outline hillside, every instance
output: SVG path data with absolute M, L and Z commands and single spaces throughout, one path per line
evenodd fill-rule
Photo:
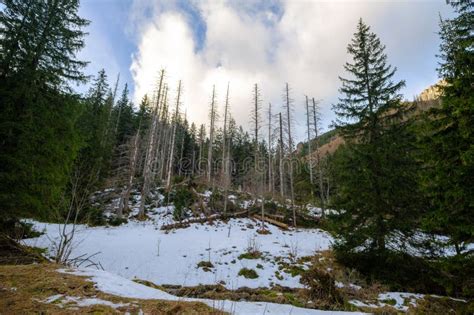
M 424 90 L 411 102 L 404 102 L 405 106 L 414 108 L 410 111 L 410 115 L 417 116 L 425 112 L 434 107 L 440 107 L 440 86 L 446 83 L 442 80 L 436 84 L 429 86 Z M 311 158 L 315 159 L 319 151 L 320 158 L 334 153 L 340 145 L 344 144 L 344 140 L 341 136 L 337 135 L 337 131 L 333 129 L 322 134 L 319 138 L 319 145 L 320 147 L 318 152 L 314 151 Z M 297 153 L 307 152 L 307 142 L 298 143 L 298 148 Z M 312 142 L 312 148 L 316 148 L 316 141 L 315 138 Z M 311 159 L 306 153 L 304 159 Z

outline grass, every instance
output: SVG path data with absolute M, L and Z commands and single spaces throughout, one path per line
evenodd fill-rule
M 246 259 L 258 259 L 262 257 L 262 253 L 258 251 L 255 251 L 251 252 L 247 252 L 240 255 L 238 257 L 239 260 Z
M 97 290 L 92 283 L 85 277 L 60 273 L 55 270 L 63 266 L 47 263 L 29 265 L 0 265 L 0 313 L 6 310 L 11 314 L 27 314 L 31 313 L 40 314 L 44 313 L 53 314 L 92 313 L 103 313 L 107 314 L 120 312 L 139 313 L 140 311 L 150 314 L 221 314 L 220 312 L 207 306 L 203 303 L 174 301 L 130 299 L 107 294 Z M 80 307 L 74 302 L 65 304 L 41 302 L 46 299 L 57 294 L 73 297 L 86 298 L 96 298 L 109 301 L 115 304 L 121 303 L 128 305 L 116 308 L 104 305 L 95 305 Z
M 201 261 L 197 264 L 197 268 L 201 268 L 206 272 L 212 272 L 212 268 L 214 268 L 214 265 L 209 261 Z
M 248 279 L 255 279 L 259 277 L 256 271 L 252 269 L 244 268 L 242 268 L 237 275 L 242 276 Z

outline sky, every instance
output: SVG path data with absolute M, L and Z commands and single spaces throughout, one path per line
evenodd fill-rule
M 298 141 L 305 140 L 305 96 L 320 100 L 323 130 L 328 130 L 334 116 L 330 107 L 337 101 L 341 84 L 338 76 L 348 77 L 343 68 L 345 62 L 352 61 L 346 50 L 361 17 L 386 47 L 389 63 L 398 68 L 395 80 L 406 80 L 406 86 L 402 91 L 405 99 L 410 100 L 425 88 L 437 82 L 438 26 L 440 18 L 452 17 L 451 7 L 441 0 L 334 0 L 330 1 L 278 0 L 241 0 L 229 1 L 207 0 L 82 0 L 79 14 L 92 22 L 87 28 L 86 47 L 79 53 L 79 58 L 91 62 L 85 71 L 92 76 L 104 67 L 112 86 L 120 73 L 120 90 L 127 82 L 133 102 L 137 105 L 145 94 L 151 95 L 160 69 L 165 69 L 167 82 L 171 91 L 170 99 L 174 101 L 179 79 L 183 84 L 182 107 L 187 113 L 188 120 L 198 124 L 207 123 L 209 107 L 213 84 L 216 88 L 218 109 L 223 112 L 227 84 L 229 83 L 231 112 L 238 124 L 250 130 L 250 114 L 253 106 L 252 91 L 254 84 L 258 84 L 261 93 L 262 121 L 270 102 L 275 115 L 282 110 L 284 86 L 288 82 L 294 106 L 295 134 Z

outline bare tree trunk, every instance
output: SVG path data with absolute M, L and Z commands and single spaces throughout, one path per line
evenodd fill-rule
M 214 84 L 213 89 L 211 101 L 210 118 L 210 134 L 209 138 L 208 157 L 208 168 L 207 177 L 208 183 L 211 183 L 212 169 L 212 157 L 213 149 L 215 121 L 216 117 L 215 100 L 215 86 Z
M 228 169 L 229 159 L 228 161 L 230 151 L 228 151 L 226 145 L 230 148 L 230 144 L 227 138 L 227 125 L 229 106 L 229 90 L 230 84 L 228 83 L 226 95 L 224 118 L 223 142 L 222 154 L 223 168 L 223 176 L 225 190 L 224 195 L 224 215 L 228 214 L 227 213 L 228 193 L 230 182 L 230 173 Z
M 166 186 L 168 190 L 170 189 L 171 181 L 172 170 L 173 168 L 174 150 L 176 134 L 177 124 L 178 126 L 179 108 L 180 103 L 181 87 L 181 81 L 180 79 L 178 86 L 177 98 L 176 102 L 175 113 L 174 118 L 172 122 L 173 126 L 173 129 L 171 137 L 171 142 L 169 158 L 168 163 L 168 173 L 167 177 Z
M 272 194 L 273 194 L 273 184 L 272 165 L 272 133 L 271 129 L 272 125 L 272 114 L 271 103 L 269 103 L 268 112 L 268 192 Z
M 286 106 L 287 116 L 288 138 L 288 142 L 289 146 L 288 150 L 289 162 L 289 168 L 290 186 L 291 198 L 293 217 L 293 224 L 296 228 L 296 210 L 294 204 L 294 194 L 293 171 L 293 145 L 291 131 L 291 122 L 292 118 L 291 113 L 291 107 L 289 93 L 289 86 L 286 82 Z
M 140 204 L 138 216 L 139 219 L 145 219 L 145 213 L 144 208 L 147 196 L 148 196 L 152 174 L 152 163 L 154 160 L 155 147 L 156 143 L 155 135 L 158 122 L 157 104 L 159 104 L 161 95 L 164 76 L 164 70 L 161 70 L 161 72 L 158 91 L 152 119 L 152 123 L 148 135 L 148 139 L 147 143 L 146 152 L 145 163 L 143 173 L 144 182 L 142 187 Z
M 308 145 L 308 149 L 309 163 L 308 161 L 309 167 L 310 178 L 311 188 L 311 195 L 313 195 L 313 170 L 312 155 L 311 142 L 310 123 L 310 116 L 309 107 L 308 96 L 306 96 L 306 104 L 307 124 L 307 133 Z
M 178 175 L 181 176 L 183 172 L 182 168 L 182 164 L 184 152 L 185 133 L 184 126 L 181 130 L 181 137 L 180 154 L 178 164 Z M 183 121 L 186 121 L 186 112 L 185 115 L 185 120 Z
M 318 114 L 318 110 L 316 104 L 316 102 L 314 98 L 312 98 L 313 107 L 314 129 L 315 130 L 316 148 L 317 168 L 319 180 L 319 185 L 321 204 L 322 213 L 322 217 L 326 216 L 325 215 L 325 198 L 324 193 L 323 174 L 322 170 L 320 154 L 319 147 L 319 135 Z
M 228 116 L 229 98 L 229 88 L 230 84 L 228 82 L 227 88 L 225 105 L 224 112 L 224 125 L 223 134 L 222 155 L 222 160 L 223 164 L 222 171 L 222 178 L 225 178 L 227 169 L 225 164 L 226 160 L 226 152 L 227 132 L 227 120 Z
M 280 141 L 279 148 L 279 163 L 280 183 L 280 194 L 283 199 L 284 196 L 284 172 L 283 157 L 284 153 L 283 146 L 283 132 L 282 119 L 282 115 L 280 111 L 279 116 L 279 124 L 280 138 L 279 143 Z
M 119 202 L 119 206 L 117 212 L 117 217 L 122 218 L 124 212 L 128 211 L 128 204 L 132 187 L 133 187 L 133 182 L 135 175 L 136 167 L 138 158 L 139 148 L 140 128 L 139 128 L 133 139 L 132 144 L 131 151 L 131 155 L 129 163 L 129 169 L 128 180 L 126 184 L 126 187 L 121 197 Z

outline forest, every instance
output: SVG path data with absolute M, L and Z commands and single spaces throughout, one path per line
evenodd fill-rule
M 474 302 L 474 6 L 471 1 L 449 1 L 455 17 L 440 20 L 438 34 L 441 44 L 437 55 L 439 81 L 429 89 L 436 92 L 407 101 L 401 93 L 406 81 L 396 79 L 397 67 L 388 63 L 389 52 L 373 28 L 362 19 L 354 26 L 352 39 L 347 44 L 347 61 L 339 78 L 339 99 L 331 108 L 336 117 L 329 130 L 323 130 L 321 102 L 316 95 L 295 95 L 291 83 L 281 78 L 281 99 L 278 104 L 265 102 L 260 82 L 248 87 L 249 125 L 238 125 L 232 114 L 242 109 L 233 102 L 234 85 L 230 77 L 225 92 L 209 85 L 207 104 L 184 104 L 183 91 L 194 82 L 172 81 L 166 67 L 158 72 L 153 89 L 134 104 L 129 85 L 101 70 L 91 77 L 83 72 L 89 61 L 77 58 L 86 43 L 88 21 L 79 15 L 79 0 L 4 0 L 0 6 L 0 313 L 59 312 L 139 313 L 322 314 L 327 311 L 391 314 L 473 314 Z M 189 105 L 198 106 L 209 115 L 206 124 L 198 124 L 185 112 Z M 305 139 L 297 139 L 297 126 L 304 126 Z M 76 85 L 86 86 L 87 92 L 77 93 Z M 295 113 L 304 113 L 305 121 L 297 121 Z M 93 287 L 82 277 L 92 278 Z M 129 287 L 127 292 L 112 286 Z

